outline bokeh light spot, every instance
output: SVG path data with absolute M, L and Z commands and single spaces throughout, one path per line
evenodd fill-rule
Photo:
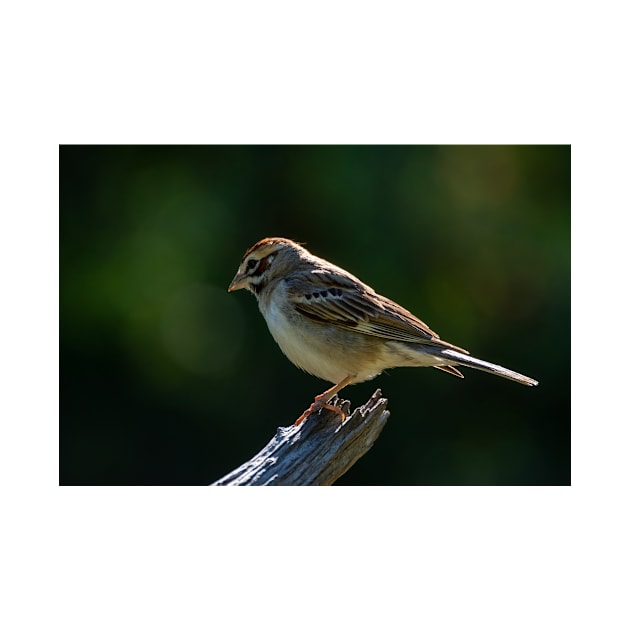
M 196 284 L 188 286 L 175 294 L 166 309 L 161 324 L 162 340 L 169 355 L 179 366 L 193 373 L 205 375 L 215 375 L 228 374 L 233 371 L 243 340 L 243 320 L 238 302 L 230 299 L 226 291 L 207 284 Z

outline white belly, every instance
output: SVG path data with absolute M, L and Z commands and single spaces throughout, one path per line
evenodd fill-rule
M 260 308 L 273 338 L 290 361 L 303 370 L 313 375 L 333 383 L 338 383 L 351 374 L 345 365 L 345 358 L 342 349 L 336 344 L 331 343 L 324 335 L 325 329 L 317 329 L 315 324 L 305 321 L 296 323 L 285 316 L 277 306 L 271 300 L 265 309 Z M 296 314 L 296 318 L 301 317 Z

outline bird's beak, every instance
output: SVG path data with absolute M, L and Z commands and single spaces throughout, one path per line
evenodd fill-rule
M 228 288 L 228 292 L 233 292 L 231 291 L 239 290 L 246 287 L 247 281 L 247 276 L 241 272 L 237 272 L 237 273 L 230 284 Z

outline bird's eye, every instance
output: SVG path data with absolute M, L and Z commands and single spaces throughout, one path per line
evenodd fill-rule
M 258 262 L 254 259 L 250 259 L 247 264 L 246 266 L 248 270 L 250 270 L 254 269 L 257 263 Z

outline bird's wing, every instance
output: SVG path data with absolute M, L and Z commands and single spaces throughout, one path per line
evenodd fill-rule
M 351 276 L 330 273 L 322 270 L 297 275 L 286 280 L 287 292 L 290 303 L 296 311 L 314 322 L 331 325 L 368 335 L 401 342 L 433 345 L 445 347 L 466 353 L 468 352 L 443 340 L 422 321 L 393 301 L 377 294 L 372 289 L 361 284 Z

